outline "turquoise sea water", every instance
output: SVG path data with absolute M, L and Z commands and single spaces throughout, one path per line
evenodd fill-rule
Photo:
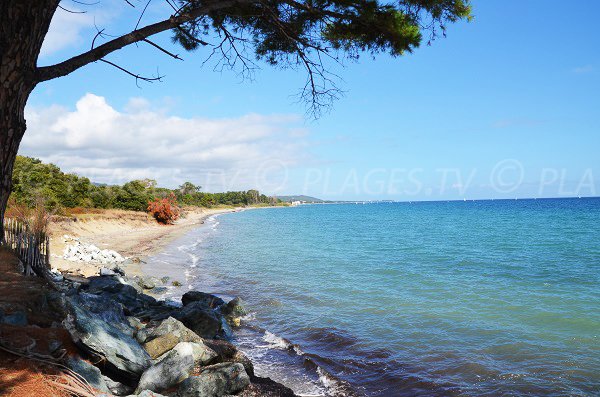
M 280 380 L 307 395 L 430 396 L 585 396 L 600 395 L 600 199 L 538 200 L 317 205 L 244 211 L 211 219 L 208 226 L 189 235 L 178 251 L 188 256 L 190 285 L 226 296 L 241 296 L 250 312 L 244 327 L 233 334 L 244 350 L 256 360 L 259 373 Z

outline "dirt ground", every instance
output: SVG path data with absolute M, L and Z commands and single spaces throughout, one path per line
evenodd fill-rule
M 41 278 L 23 276 L 17 272 L 18 259 L 9 251 L 0 247 L 0 309 L 5 315 L 20 311 L 25 312 L 27 316 L 28 326 L 22 327 L 4 324 L 0 324 L 0 396 L 20 397 L 39 396 L 68 396 L 65 392 L 50 382 L 59 379 L 60 372 L 57 367 L 35 360 L 22 357 L 14 353 L 30 352 L 39 355 L 50 356 L 51 347 L 48 341 L 59 341 L 64 354 L 73 354 L 77 351 L 66 330 L 57 326 L 54 322 L 57 318 L 55 314 L 45 309 L 44 297 L 49 288 Z

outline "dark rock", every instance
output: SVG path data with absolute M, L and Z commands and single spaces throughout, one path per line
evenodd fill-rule
M 48 350 L 52 355 L 63 348 L 63 344 L 60 340 L 50 339 L 48 342 Z
M 129 335 L 133 335 L 134 330 L 129 324 L 129 322 L 125 316 L 121 305 L 108 297 L 101 295 L 96 295 L 83 292 L 67 298 L 70 309 L 73 305 L 77 305 L 94 314 L 100 319 Z
M 198 291 L 190 291 L 185 293 L 182 297 L 182 304 L 185 306 L 193 302 L 198 302 L 209 308 L 214 309 L 226 303 L 222 299 L 211 294 L 206 293 Z
M 228 317 L 241 317 L 247 314 L 243 306 L 242 300 L 238 297 L 236 297 L 220 308 L 222 314 Z
M 187 327 L 203 338 L 207 338 L 211 339 L 222 333 L 222 322 L 220 317 L 211 309 L 204 304 L 204 302 L 190 302 L 179 311 L 175 313 L 174 317 L 182 322 Z
M 152 293 L 156 295 L 160 295 L 165 293 L 169 291 L 168 287 L 158 286 L 153 289 L 152 288 Z
M 122 276 L 126 276 L 126 274 L 124 270 L 120 267 L 117 265 L 112 268 L 112 271 Z
M 246 373 L 243 366 L 239 363 L 222 363 L 203 368 L 199 376 L 191 376 L 182 382 L 178 390 L 179 397 L 220 397 L 226 395 L 238 393 L 250 384 L 250 379 Z
M 132 336 L 131 327 L 124 321 L 115 323 L 107 322 L 105 318 L 115 318 L 119 321 L 113 314 L 97 313 L 88 309 L 74 299 L 69 304 L 70 313 L 64 324 L 74 341 L 80 345 L 93 358 L 99 360 L 105 360 L 105 368 L 127 379 L 136 380 L 151 364 L 151 359 L 146 352 Z M 129 333 L 123 331 L 124 326 L 130 329 Z
M 156 299 L 147 295 L 139 293 L 135 287 L 126 283 L 121 277 L 91 277 L 87 289 L 89 293 L 107 297 L 119 303 L 124 307 L 126 314 L 131 315 L 137 315 L 148 311 L 150 307 L 158 305 Z
M 236 396 L 245 397 L 298 397 L 291 389 L 281 384 L 276 382 L 269 378 L 250 376 L 251 384 Z
M 228 341 L 215 339 L 211 340 L 208 339 L 203 341 L 208 347 L 215 351 L 217 355 L 216 362 L 220 363 L 225 362 L 234 362 L 241 363 L 244 367 L 246 371 L 250 376 L 254 376 L 254 368 L 251 360 L 234 345 Z
M 94 388 L 101 392 L 110 392 L 110 391 L 101 372 L 98 368 L 91 364 L 81 359 L 73 357 L 69 357 L 66 361 L 66 366 L 81 376 Z
M 22 327 L 27 326 L 28 322 L 27 319 L 27 315 L 25 312 L 21 311 L 17 311 L 15 312 L 10 314 L 6 314 L 0 319 L 0 323 L 5 324 Z
M 203 344 L 185 342 L 181 342 L 175 346 L 172 350 L 160 357 L 156 364 L 146 370 L 143 374 L 139 382 L 137 390 L 149 390 L 161 392 L 177 385 L 189 377 L 192 372 L 197 365 L 203 365 L 211 361 L 217 354 Z
M 52 311 L 58 314 L 58 317 L 62 320 L 67 316 L 68 312 L 67 298 L 66 298 L 65 294 L 55 291 L 50 291 L 45 294 L 45 298 L 47 303 L 48 308 Z
M 247 314 L 243 306 L 240 298 L 237 297 L 230 301 L 226 304 L 221 306 L 219 309 L 222 315 L 224 315 L 226 320 L 228 324 L 234 327 L 239 327 L 241 324 L 241 317 Z

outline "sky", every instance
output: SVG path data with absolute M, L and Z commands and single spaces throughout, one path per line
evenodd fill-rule
M 162 186 L 175 187 L 188 180 L 208 191 L 243 190 L 254 188 L 271 195 L 304 194 L 330 200 L 440 200 L 498 198 L 600 196 L 600 38 L 595 17 L 600 13 L 600 2 L 585 0 L 565 1 L 543 0 L 472 0 L 474 20 L 450 25 L 447 35 L 400 58 L 362 56 L 359 61 L 331 67 L 343 80 L 337 84 L 345 92 L 329 111 L 315 119 L 306 114 L 306 107 L 294 97 L 305 81 L 303 70 L 282 70 L 263 65 L 249 80 L 232 71 L 214 71 L 214 63 L 204 63 L 208 50 L 187 53 L 171 43 L 169 32 L 154 39 L 182 56 L 183 61 L 173 60 L 148 45 L 131 46 L 106 58 L 139 73 L 165 75 L 161 82 L 135 84 L 135 79 L 103 63 L 93 63 L 65 77 L 40 84 L 31 95 L 26 110 L 28 129 L 19 154 L 36 157 L 99 183 L 122 183 L 134 179 L 153 178 Z M 86 10 L 86 15 L 57 11 L 40 55 L 39 65 L 51 65 L 88 49 L 98 26 L 110 34 L 123 34 L 136 25 L 136 14 L 121 0 L 103 0 L 93 7 L 62 1 L 70 10 Z M 166 14 L 161 2 L 153 2 L 141 23 L 151 23 Z

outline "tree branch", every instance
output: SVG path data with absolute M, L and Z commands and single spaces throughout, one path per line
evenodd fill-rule
M 249 3 L 253 0 L 214 0 L 209 2 L 207 1 L 200 6 L 184 14 L 173 16 L 166 20 L 149 25 L 126 34 L 103 44 L 86 52 L 54 65 L 41 67 L 37 68 L 36 77 L 37 82 L 45 81 L 64 76 L 88 64 L 99 60 L 111 53 L 131 44 L 141 41 L 155 34 L 175 28 L 210 12 L 231 7 L 237 4 Z

